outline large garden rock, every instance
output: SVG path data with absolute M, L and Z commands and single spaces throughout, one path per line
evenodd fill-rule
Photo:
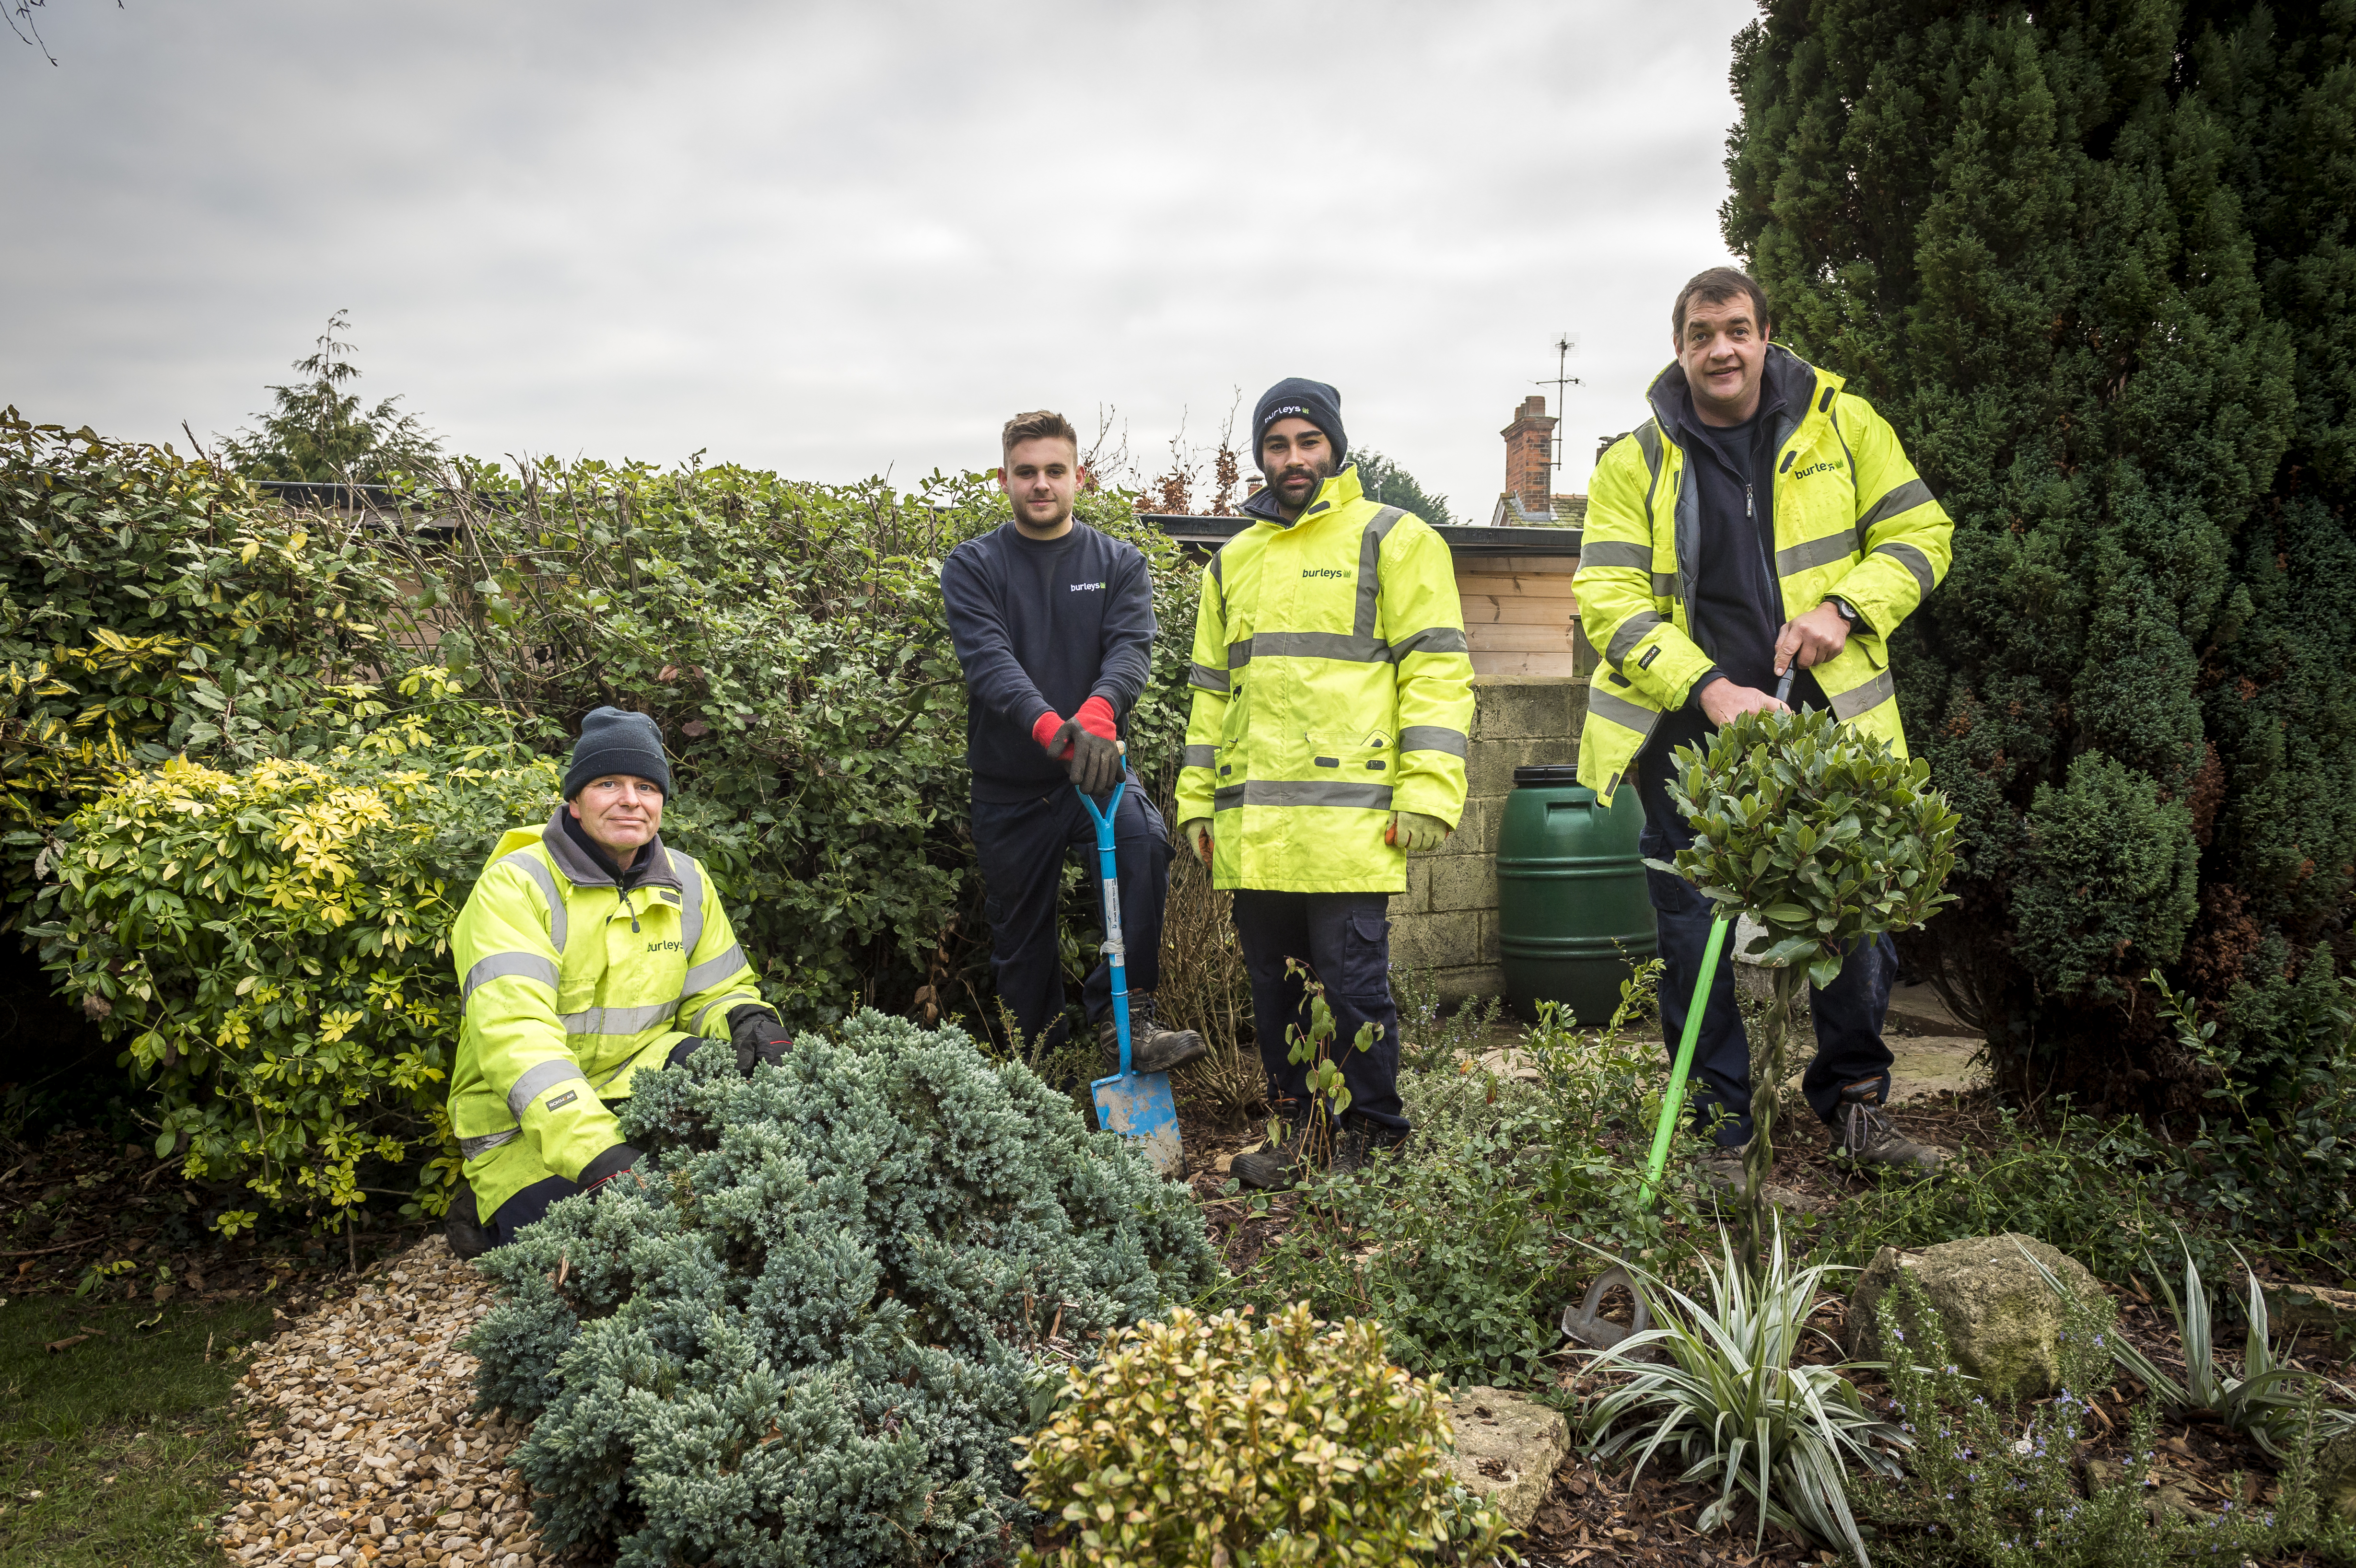
M 1487 1498 L 1516 1530 L 1525 1529 L 1548 1493 L 1556 1469 L 1569 1452 L 1570 1435 L 1563 1414 L 1522 1394 L 1490 1387 L 1459 1389 L 1451 1403 L 1450 1419 L 1456 1439 L 1454 1464 L 1459 1481 L 1467 1488 Z
M 1877 1306 L 1903 1270 L 1913 1278 L 1940 1318 L 1960 1370 L 1980 1380 L 1991 1396 L 2025 1400 L 2043 1397 L 2058 1387 L 2060 1336 L 2063 1327 L 2062 1305 L 2024 1256 L 2024 1249 L 2072 1289 L 2091 1298 L 2100 1288 L 2083 1265 L 2034 1237 L 2008 1234 L 1964 1240 L 1906 1252 L 1885 1246 L 1876 1253 L 1852 1289 L 1847 1313 L 1850 1351 L 1860 1359 L 1887 1360 Z
M 2334 1346 L 2343 1339 L 2356 1339 L 2356 1291 L 2306 1285 L 2267 1285 L 2265 1296 L 2271 1328 L 2277 1331 L 2299 1330 L 2303 1339 Z

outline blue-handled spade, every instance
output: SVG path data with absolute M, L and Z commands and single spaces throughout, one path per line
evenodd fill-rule
M 1095 825 L 1107 938 L 1103 947 L 1109 963 L 1112 1000 L 1119 1046 L 1119 1071 L 1115 1075 L 1092 1081 L 1090 1088 L 1101 1127 L 1141 1141 L 1146 1157 L 1165 1178 L 1182 1175 L 1183 1155 L 1168 1072 L 1134 1073 L 1131 1070 L 1131 1040 L 1113 821 L 1128 781 L 1115 784 L 1106 807 L 1101 811 L 1086 793 L 1077 791 Z

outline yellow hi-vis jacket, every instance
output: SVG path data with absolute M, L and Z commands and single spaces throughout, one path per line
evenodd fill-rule
M 1465 801 L 1468 733 L 1473 710 L 1472 670 L 1450 550 L 1434 530 L 1411 514 L 1365 499 L 1355 466 L 1328 478 L 1295 522 L 1274 517 L 1272 500 L 1246 509 L 1261 519 L 1220 547 L 1204 572 L 1190 678 L 1193 704 L 1176 796 L 1180 821 L 1213 816 L 1215 887 L 1276 891 L 1398 892 L 1406 887 L 1404 850 L 1384 842 L 1392 811 L 1419 813 L 1455 826 Z
M 452 939 L 465 1007 L 448 1108 L 481 1214 L 487 1221 L 509 1197 L 552 1174 L 576 1180 L 584 1166 L 623 1140 L 609 1102 L 630 1094 L 637 1072 L 661 1069 L 670 1050 L 690 1035 L 725 1040 L 732 1008 L 763 1002 L 724 911 L 697 860 L 654 839 L 639 852 L 653 861 L 626 891 L 565 833 L 562 805 L 543 829 L 519 828 L 504 834 L 454 926 Z
M 1887 638 L 1944 577 L 1951 562 L 1952 523 L 1910 463 L 1896 434 L 1863 399 L 1843 391 L 1843 380 L 1771 345 L 1779 373 L 1809 395 L 1790 400 L 1779 436 L 1772 501 L 1775 568 L 1786 622 L 1837 595 L 1860 615 L 1839 655 L 1811 668 L 1835 716 L 1907 753 L 1888 660 Z M 1687 483 L 1687 454 L 1664 433 L 1676 420 L 1669 400 L 1682 398 L 1683 370 L 1672 363 L 1647 393 L 1656 415 L 1607 450 L 1592 476 L 1576 583 L 1581 629 L 1602 658 L 1591 680 L 1578 754 L 1578 778 L 1608 800 L 1625 780 L 1661 713 L 1682 707 L 1714 660 L 1694 641 L 1687 615 L 1699 529 L 1697 487 Z

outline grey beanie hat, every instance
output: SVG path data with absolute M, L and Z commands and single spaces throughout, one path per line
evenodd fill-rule
M 591 781 L 610 774 L 627 774 L 652 781 L 668 797 L 673 791 L 672 778 L 659 727 L 649 716 L 606 706 L 594 709 L 584 719 L 581 732 L 562 784 L 562 795 L 569 801 Z

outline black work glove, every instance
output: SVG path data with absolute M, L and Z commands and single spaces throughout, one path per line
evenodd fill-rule
M 744 1003 L 727 1014 L 739 1072 L 749 1080 L 757 1065 L 779 1065 L 793 1043 L 790 1036 L 766 1007 Z
M 1119 741 L 1091 733 L 1076 720 L 1066 720 L 1048 747 L 1051 754 L 1062 755 L 1067 743 L 1071 751 L 1066 760 L 1067 776 L 1084 793 L 1095 797 L 1109 790 L 1119 778 L 1122 758 Z
M 636 1165 L 642 1157 L 642 1152 L 625 1143 L 617 1143 L 602 1152 L 583 1168 L 576 1180 L 584 1191 L 597 1190 Z

